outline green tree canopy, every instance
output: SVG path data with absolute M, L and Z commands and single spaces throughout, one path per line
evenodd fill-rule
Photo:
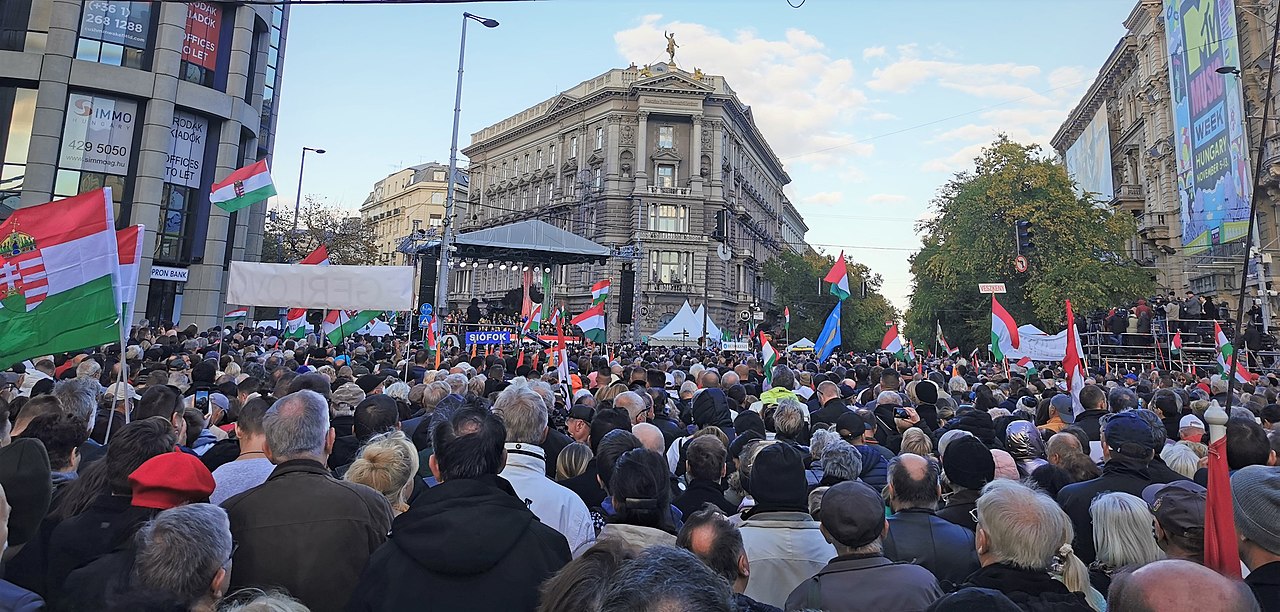
M 295 232 L 292 210 L 279 214 L 275 211 L 268 211 L 263 241 L 261 261 L 268 263 L 294 263 L 304 258 L 322 244 L 326 245 L 331 263 L 338 265 L 376 265 L 378 250 L 372 223 L 363 219 L 357 214 L 335 208 L 325 207 L 310 196 L 306 196 Z
M 838 299 L 828 291 L 828 285 L 821 280 L 835 263 L 836 257 L 822 255 L 812 252 L 805 255 L 785 251 L 765 264 L 763 274 L 773 285 L 778 308 L 768 313 L 770 320 L 776 321 L 775 330 L 781 332 L 782 309 L 789 306 L 791 313 L 790 341 L 805 337 L 815 340 Z M 872 273 L 868 266 L 845 257 L 851 295 L 843 304 L 841 322 L 842 350 L 868 351 L 878 349 L 884 333 L 884 321 L 897 320 L 898 312 L 879 292 L 882 281 L 880 275 Z M 867 289 L 866 297 L 862 297 L 861 287 L 865 284 Z
M 933 346 L 935 322 L 940 322 L 949 342 L 967 352 L 976 346 L 986 347 L 990 337 L 990 296 L 978 294 L 978 282 L 1004 282 L 1009 292 L 997 298 L 1019 324 L 1034 324 L 1052 333 L 1065 327 L 1064 300 L 1071 299 L 1076 312 L 1081 314 L 1145 296 L 1154 289 L 1153 278 L 1127 255 L 1124 242 L 1135 234 L 1135 221 L 1130 214 L 1114 214 L 1090 197 L 1078 197 L 1063 164 L 1042 154 L 1038 146 L 1015 143 L 1002 135 L 976 159 L 974 170 L 958 173 L 940 189 L 931 204 L 933 216 L 917 225 L 924 247 L 910 258 L 914 287 L 906 317 L 909 336 L 920 346 Z M 1031 221 L 1035 248 L 1027 254 L 1031 269 L 1022 275 L 1014 270 L 1015 221 Z

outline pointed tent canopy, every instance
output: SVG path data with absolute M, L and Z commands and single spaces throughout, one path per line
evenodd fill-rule
M 696 310 L 692 309 L 687 299 L 669 323 L 649 338 L 648 344 L 656 345 L 697 346 L 699 338 L 703 336 L 703 307 L 701 306 Z M 722 332 L 708 316 L 708 337 L 713 341 L 719 341 Z
M 787 346 L 786 351 L 813 351 L 815 348 L 815 343 L 811 340 L 807 338 L 803 338 Z
M 450 257 L 454 259 L 471 259 L 560 264 L 587 263 L 604 263 L 611 255 L 611 249 L 537 219 L 530 219 L 506 225 L 459 234 L 455 240 L 456 251 Z M 429 253 L 438 249 L 439 240 L 422 245 L 418 253 Z

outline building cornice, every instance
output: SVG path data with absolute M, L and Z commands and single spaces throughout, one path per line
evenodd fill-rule
M 1137 51 L 1138 47 L 1137 35 L 1127 33 L 1119 42 L 1106 61 L 1084 96 L 1057 131 L 1051 140 L 1052 147 L 1062 155 L 1078 139 L 1099 108 L 1105 104 L 1106 99 L 1115 95 L 1120 85 L 1138 65 Z

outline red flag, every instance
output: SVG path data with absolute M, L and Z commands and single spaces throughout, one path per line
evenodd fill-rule
M 1067 387 L 1072 399 L 1074 415 L 1078 415 L 1085 410 L 1079 399 L 1080 393 L 1084 386 L 1084 368 L 1080 356 L 1080 340 L 1070 300 L 1066 300 L 1067 342 L 1066 351 L 1063 362 L 1064 375 L 1066 379 Z
M 535 351 L 533 356 L 532 369 L 535 374 L 538 372 L 538 367 L 541 354 L 541 351 Z
M 1241 571 L 1237 536 L 1234 522 L 1232 493 L 1226 453 L 1226 436 L 1224 435 L 1209 444 L 1208 479 L 1208 489 L 1206 505 L 1204 542 L 1204 565 L 1229 578 L 1241 580 Z
M 523 350 L 519 350 L 518 353 L 516 367 L 518 369 L 523 366 L 525 357 L 525 353 Z

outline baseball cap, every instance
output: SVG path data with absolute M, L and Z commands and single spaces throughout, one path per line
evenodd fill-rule
M 1155 435 L 1151 426 L 1144 417 L 1140 414 L 1141 410 L 1131 410 L 1123 412 L 1104 415 L 1102 422 L 1102 436 L 1106 439 L 1106 444 L 1112 451 L 1131 456 L 1140 457 L 1154 450 L 1152 446 Z
M 1204 423 L 1197 417 L 1193 414 L 1189 414 L 1182 417 L 1179 422 L 1179 428 L 1197 428 L 1201 430 L 1206 430 Z
M 141 398 L 133 386 L 124 382 L 117 382 L 109 386 L 104 395 L 108 395 L 118 400 L 129 399 L 137 400 Z
M 860 481 L 844 481 L 832 486 L 823 494 L 822 501 L 821 524 L 834 540 L 850 548 L 857 548 L 872 543 L 883 534 L 886 524 L 883 498 L 875 489 Z
M 855 436 L 859 435 L 867 429 L 865 421 L 858 413 L 852 411 L 848 411 L 837 417 L 835 425 L 837 431 L 847 431 Z
M 1181 480 L 1166 484 L 1152 484 L 1142 490 L 1142 497 L 1163 529 L 1167 532 L 1188 537 L 1202 537 L 1206 521 L 1206 511 L 1207 489 L 1189 480 Z
M 582 404 L 574 404 L 569 408 L 568 417 L 585 421 L 589 423 L 594 419 L 595 411 L 592 407 Z

